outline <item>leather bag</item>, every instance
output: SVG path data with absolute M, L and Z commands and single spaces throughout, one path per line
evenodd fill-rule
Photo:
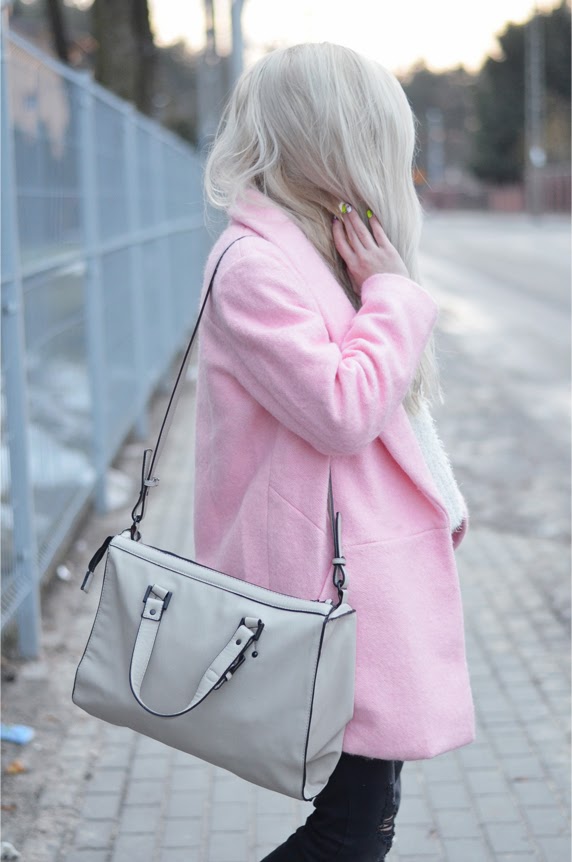
M 356 614 L 346 600 L 348 581 L 342 549 L 340 512 L 334 514 L 331 472 L 329 478 L 328 507 L 333 539 L 333 580 L 339 600 L 308 600 L 269 590 L 235 577 L 158 547 L 144 544 L 139 529 L 148 492 L 160 480 L 154 475 L 180 392 L 194 339 L 221 260 L 229 245 L 217 262 L 178 374 L 155 447 L 144 451 L 139 498 L 132 511 L 133 525 L 116 535 L 108 536 L 91 560 L 80 588 L 88 593 L 96 565 L 106 556 L 102 587 L 94 623 L 75 676 L 71 700 L 85 711 L 112 724 L 124 726 L 223 768 L 255 784 L 298 799 L 312 800 L 325 786 L 340 757 L 345 726 L 353 716 L 356 630 Z

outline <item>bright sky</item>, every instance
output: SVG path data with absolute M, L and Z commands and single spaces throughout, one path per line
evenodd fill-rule
M 258 58 L 269 45 L 283 45 L 306 41 L 329 41 L 343 44 L 377 60 L 397 74 L 406 70 L 418 59 L 424 58 L 428 66 L 435 70 L 450 68 L 461 63 L 470 70 L 478 69 L 485 54 L 495 51 L 495 34 L 502 30 L 507 21 L 520 23 L 529 18 L 534 7 L 534 0 L 480 0 L 474 3 L 458 0 L 326 0 L 245 0 L 242 15 L 246 65 Z M 194 49 L 204 46 L 204 0 L 149 0 L 155 33 L 159 43 L 168 44 L 183 37 Z M 230 50 L 230 0 L 215 0 L 218 48 L 221 54 Z M 557 4 L 556 0 L 539 0 L 538 7 L 548 9 Z

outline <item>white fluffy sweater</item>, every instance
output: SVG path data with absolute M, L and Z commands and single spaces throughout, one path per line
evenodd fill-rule
M 443 444 L 438 434 L 434 418 L 431 414 L 425 402 L 416 414 L 409 415 L 409 419 L 418 441 L 423 454 L 448 512 L 452 531 L 456 530 L 462 523 L 465 507 L 462 495 L 456 481 L 450 461 Z

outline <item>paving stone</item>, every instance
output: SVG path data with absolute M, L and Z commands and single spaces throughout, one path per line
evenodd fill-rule
M 206 791 L 209 780 L 209 772 L 205 769 L 201 770 L 193 768 L 177 768 L 173 770 L 171 781 L 173 789 L 179 791 Z
M 180 848 L 161 848 L 159 858 L 160 862 L 203 862 L 204 856 L 197 856 L 193 859 L 190 855 Z
M 521 814 L 518 806 L 509 795 L 504 794 L 500 795 L 477 796 L 475 799 L 475 806 L 477 815 L 480 823 L 492 822 L 517 823 L 521 821 Z
M 244 862 L 248 857 L 247 837 L 242 833 L 225 832 L 210 836 L 208 862 Z
M 170 818 L 183 817 L 195 817 L 201 815 L 207 798 L 203 791 L 173 791 L 170 796 L 167 805 L 166 812 L 166 816 Z
M 543 807 L 550 805 L 558 807 L 557 799 L 555 795 L 545 782 L 541 781 L 533 780 L 531 781 L 513 782 L 512 787 L 513 792 L 523 805 L 530 807 L 534 806 Z
M 461 838 L 448 838 L 443 841 L 445 852 L 445 859 L 449 862 L 488 862 L 491 858 L 490 854 L 486 845 L 481 839 Z
M 176 819 L 165 819 L 161 842 L 161 846 L 166 848 L 175 847 L 186 848 L 199 846 L 201 842 L 202 828 L 202 818 L 188 818 L 184 819 L 178 818 Z
M 474 795 L 495 794 L 509 793 L 509 785 L 499 768 L 495 769 L 472 770 L 467 772 L 467 781 Z
M 89 849 L 87 850 L 73 849 L 64 858 L 63 862 L 107 862 L 108 856 L 107 850 L 95 850 Z
M 126 805 L 123 810 L 119 823 L 119 833 L 122 834 L 128 833 L 143 834 L 156 832 L 160 818 L 160 807 L 156 805 Z
M 529 780 L 534 779 L 541 780 L 545 780 L 545 771 L 539 759 L 530 755 L 517 757 L 512 756 L 503 758 L 502 763 L 502 769 L 504 774 L 513 781 L 518 780 Z
M 101 793 L 108 794 L 116 794 L 121 792 L 127 776 L 126 770 L 122 769 L 107 769 L 101 770 L 97 769 L 92 775 L 88 782 L 86 790 L 91 794 Z
M 171 755 L 169 747 L 157 740 L 141 735 L 139 735 L 137 739 L 137 756 L 161 756 L 170 757 Z
M 442 809 L 436 812 L 436 820 L 440 836 L 444 839 L 455 838 L 481 838 L 481 833 L 477 818 L 472 810 L 466 809 L 458 809 L 444 810 Z
M 125 802 L 129 805 L 154 804 L 160 804 L 165 795 L 165 786 L 162 782 L 148 781 L 141 781 L 133 781 L 128 786 Z
M 560 837 L 552 836 L 540 836 L 535 839 L 540 847 L 546 859 L 550 861 L 555 860 L 566 862 L 571 859 L 571 839 L 569 835 Z
M 256 788 L 254 792 L 255 794 L 255 810 L 257 814 L 271 814 L 275 813 L 280 814 L 289 809 L 290 802 L 288 798 L 275 792 Z M 312 805 L 311 810 L 314 809 Z
M 261 815 L 256 819 L 255 826 L 255 835 L 257 843 L 269 843 L 274 842 L 274 846 L 277 846 L 286 840 L 287 837 L 294 832 L 296 827 L 291 817 L 287 817 L 276 815 Z
M 87 793 L 84 798 L 81 811 L 81 815 L 82 819 L 104 820 L 108 819 L 112 819 L 117 816 L 121 802 L 121 795 L 118 793 L 109 794 L 97 793 Z
M 153 857 L 154 841 L 154 836 L 144 835 L 134 835 L 126 834 L 118 836 L 111 858 L 112 862 L 135 862 L 135 860 L 151 860 Z
M 471 807 L 471 800 L 467 792 L 463 786 L 455 782 L 440 782 L 429 785 L 427 789 L 428 794 L 431 799 L 434 808 L 447 810 L 457 808 L 466 809 Z
M 78 849 L 105 849 L 111 846 L 111 840 L 115 824 L 115 820 L 86 820 L 81 822 L 76 830 L 74 838 L 74 842 Z
M 524 826 L 520 824 L 500 823 L 482 824 L 491 845 L 496 853 L 525 852 L 529 852 L 534 849 L 528 837 L 527 832 Z
M 98 769 L 116 768 L 121 768 L 126 769 L 130 762 L 132 755 L 132 751 L 129 746 L 121 745 L 114 745 L 106 748 L 97 761 Z
M 131 769 L 130 778 L 133 780 L 157 779 L 162 780 L 166 777 L 170 767 L 169 759 L 158 756 L 154 757 L 136 759 Z
M 443 860 L 443 853 L 442 844 L 435 827 L 424 827 L 412 825 L 406 825 L 399 831 L 399 852 L 407 855 L 423 857 L 423 862 L 426 862 L 425 857 L 437 857 Z
M 260 844 L 255 844 L 255 858 L 258 860 L 262 860 L 274 850 L 275 850 L 277 845 L 273 843 L 264 843 Z
M 554 836 L 556 837 L 569 834 L 570 830 L 569 823 L 560 811 L 552 807 L 531 807 L 526 809 L 526 817 L 535 836 Z
M 411 797 L 406 794 L 403 794 L 401 800 L 396 819 L 397 828 L 407 824 L 423 826 L 428 826 L 433 824 L 433 819 L 426 802 L 422 797 Z
M 212 809 L 210 821 L 210 827 L 212 831 L 238 831 L 247 829 L 249 818 L 249 812 L 247 804 L 238 801 L 231 803 L 219 803 Z

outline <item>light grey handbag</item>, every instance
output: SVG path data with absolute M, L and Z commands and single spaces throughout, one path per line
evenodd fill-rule
M 81 587 L 87 593 L 96 567 L 107 551 L 99 605 L 88 641 L 76 672 L 71 700 L 85 711 L 112 724 L 125 726 L 230 771 L 255 784 L 298 799 L 311 800 L 325 786 L 340 757 L 345 725 L 353 717 L 355 659 L 356 615 L 345 599 L 348 582 L 342 550 L 340 512 L 335 517 L 330 471 L 328 505 L 333 537 L 333 580 L 338 596 L 337 602 L 298 598 L 275 592 L 142 542 L 138 527 L 143 517 L 147 493 L 159 480 L 154 474 L 178 398 L 195 336 L 222 256 L 216 265 L 178 375 L 154 449 L 144 450 L 140 494 L 132 513 L 132 527 L 106 539 L 91 560 Z M 155 451 L 148 470 L 149 454 Z

